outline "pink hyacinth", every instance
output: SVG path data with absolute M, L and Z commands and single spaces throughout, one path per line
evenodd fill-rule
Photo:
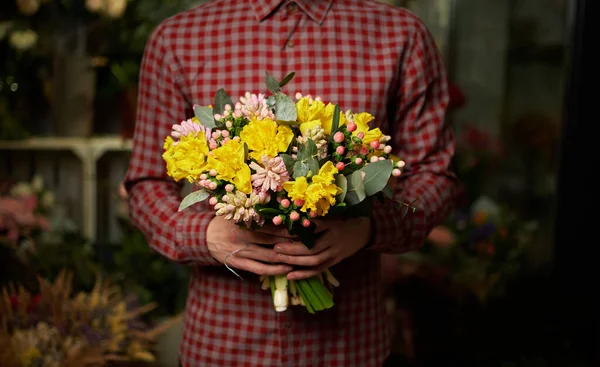
M 250 163 L 250 168 L 257 172 L 251 176 L 252 184 L 254 187 L 259 188 L 261 192 L 274 191 L 280 191 L 283 187 L 283 183 L 289 181 L 290 177 L 285 165 L 281 157 L 269 158 L 263 155 L 262 160 L 263 167 L 255 162 Z
M 268 118 L 274 120 L 275 118 L 274 114 L 272 113 L 267 104 L 267 100 L 264 94 L 251 94 L 247 91 L 244 96 L 240 98 L 241 109 L 240 109 L 242 113 L 246 118 L 251 119 L 256 118 L 260 120 Z
M 211 137 L 212 132 L 210 128 L 207 128 L 200 124 L 195 122 L 191 119 L 182 121 L 180 124 L 175 124 L 172 128 L 171 137 L 175 140 L 174 144 L 177 144 L 178 140 L 183 136 L 187 136 L 193 133 L 197 133 L 201 131 L 204 132 L 207 138 Z

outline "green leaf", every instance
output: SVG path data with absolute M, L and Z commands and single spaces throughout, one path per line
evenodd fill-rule
M 295 178 L 301 177 L 305 177 L 308 175 L 308 171 L 310 170 L 308 163 L 301 161 L 296 161 L 293 167 L 293 175 L 291 175 Z
M 297 156 L 299 161 L 300 160 L 306 160 L 310 158 L 316 158 L 318 155 L 318 149 L 315 143 L 312 139 L 308 139 L 308 140 L 307 144 L 303 145 L 300 146 L 299 151 Z
M 354 205 L 358 204 L 363 201 L 366 197 L 364 183 L 362 176 L 362 172 L 360 171 L 356 171 L 349 176 L 347 182 L 347 191 L 346 195 L 345 200 L 349 205 Z
M 276 120 L 281 121 L 297 121 L 297 111 L 296 106 L 293 100 L 288 96 L 281 92 L 277 92 L 275 96 L 275 102 L 276 100 L 275 109 Z
M 392 173 L 393 167 L 393 162 L 390 160 L 383 160 L 368 164 L 360 170 L 365 173 L 364 184 L 365 192 L 367 196 L 371 196 L 384 189 L 387 184 Z
M 294 165 L 294 178 L 307 175 L 308 171 L 312 171 L 313 174 L 317 174 L 319 170 L 318 149 L 315 143 L 310 138 L 306 144 L 301 146 L 300 147 L 297 157 L 298 157 L 297 161 Z
M 196 105 L 193 108 L 195 116 L 202 125 L 208 128 L 214 128 L 218 125 L 215 124 L 213 109 L 209 107 Z
M 329 138 L 329 142 L 332 144 L 334 135 L 337 131 L 339 127 L 340 113 L 340 109 L 338 104 L 336 104 L 334 109 L 334 113 L 332 123 L 331 133 Z
M 342 193 L 341 193 L 336 197 L 336 201 L 339 203 L 343 203 L 346 196 L 347 189 L 348 183 L 347 184 L 347 179 L 343 174 L 340 174 L 336 175 L 335 180 L 336 185 L 342 189 Z
M 263 216 L 267 219 L 271 219 L 278 215 L 282 214 L 283 213 L 279 210 L 278 209 L 265 207 L 266 208 L 263 208 L 256 210 L 257 213 Z
M 193 192 L 189 194 L 184 198 L 180 204 L 179 208 L 179 212 L 195 204 L 203 201 L 209 197 L 210 195 L 207 191 L 203 190 L 199 190 Z
M 391 200 L 393 199 L 393 192 L 390 186 L 387 184 L 382 191 L 382 192 L 384 195 L 386 197 Z
M 231 98 L 224 89 L 220 88 L 216 93 L 215 97 L 214 110 L 214 114 L 223 114 L 226 105 L 228 104 L 233 108 L 234 104 Z
M 277 94 L 280 90 L 280 83 L 272 76 L 267 72 L 265 72 L 266 76 L 266 83 L 267 89 L 273 94 Z
M 286 85 L 294 78 L 295 74 L 295 72 L 292 72 L 289 74 L 283 79 L 279 83 L 279 87 L 282 88 Z
M 290 175 L 293 175 L 293 170 L 295 162 L 293 158 L 290 155 L 286 154 L 280 154 L 280 156 L 282 159 L 286 167 L 286 169 Z

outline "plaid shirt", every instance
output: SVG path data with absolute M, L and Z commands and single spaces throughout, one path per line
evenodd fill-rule
M 157 27 L 148 43 L 141 67 L 137 121 L 132 158 L 126 180 L 129 191 L 132 220 L 147 236 L 153 249 L 175 261 L 189 263 L 195 267 L 189 289 L 181 354 L 182 366 L 345 366 L 380 366 L 390 352 L 380 281 L 380 253 L 398 253 L 419 249 L 431 227 L 441 222 L 449 209 L 454 189 L 454 177 L 448 169 L 454 145 L 451 129 L 443 123 L 448 100 L 445 70 L 433 40 L 423 23 L 409 11 L 372 1 L 261 0 L 237 1 L 216 0 L 170 18 Z M 283 313 L 274 312 L 270 292 L 261 290 L 257 277 L 247 275 L 242 282 L 213 259 L 207 249 L 206 229 L 214 214 L 202 203 L 193 210 L 178 212 L 181 187 L 168 178 L 161 155 L 164 138 L 170 133 L 171 126 L 192 115 L 192 104 L 210 105 L 218 88 L 225 88 L 234 99 L 246 92 L 264 92 L 265 70 L 279 79 L 293 70 L 297 75 L 285 89 L 288 94 L 308 93 L 339 104 L 343 110 L 367 111 L 376 116 L 376 124 L 393 137 L 394 152 L 408 163 L 397 189 L 397 196 L 402 189 L 404 202 L 417 198 L 418 211 L 402 219 L 399 209 L 385 205 L 378 206 L 373 216 L 373 240 L 369 246 L 332 269 L 341 282 L 334 295 L 335 308 L 310 316 L 303 308 L 294 307 Z

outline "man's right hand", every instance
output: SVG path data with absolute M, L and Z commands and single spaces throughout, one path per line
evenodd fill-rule
M 225 259 L 230 267 L 254 273 L 260 275 L 275 275 L 286 274 L 293 270 L 291 266 L 276 263 L 277 255 L 271 246 L 290 240 L 284 237 L 275 236 L 245 229 L 229 221 L 217 216 L 210 223 L 207 230 L 207 246 L 212 256 L 221 263 L 225 264 Z M 233 255 L 228 257 L 227 256 L 236 250 L 240 250 Z

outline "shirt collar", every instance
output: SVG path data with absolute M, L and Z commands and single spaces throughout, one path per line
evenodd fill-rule
M 319 24 L 323 23 L 328 12 L 334 0 L 250 0 L 253 6 L 258 20 L 262 21 L 270 15 L 280 9 L 280 7 L 285 3 L 296 3 L 301 10 L 311 18 L 311 19 Z

